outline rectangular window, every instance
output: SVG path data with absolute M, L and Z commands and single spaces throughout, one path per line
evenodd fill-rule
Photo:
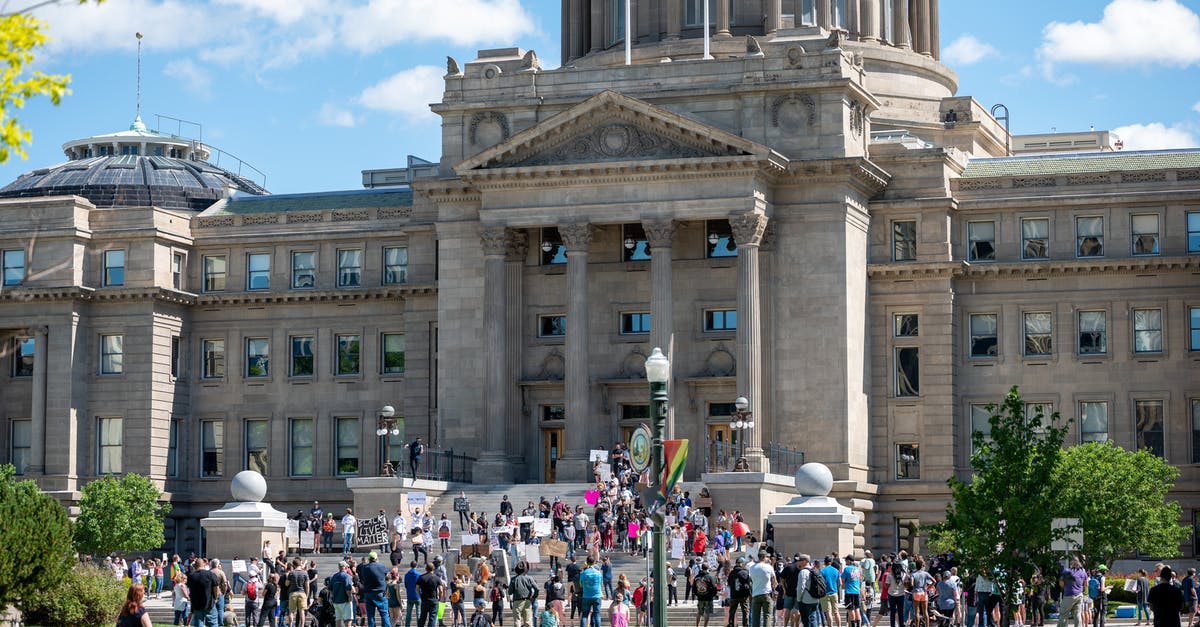
M 169 477 L 178 477 L 178 456 L 179 420 L 172 420 L 169 422 L 168 443 L 166 466 L 166 475 Z
M 920 479 L 920 461 L 919 444 L 915 443 L 903 443 L 896 446 L 897 455 L 896 460 L 896 480 L 915 480 Z
M 100 374 L 104 375 L 123 374 L 123 335 L 101 335 L 101 361 Z
M 1080 412 L 1082 417 L 1081 424 L 1081 442 L 1106 442 L 1108 438 L 1108 403 L 1104 401 L 1086 401 L 1081 403 Z
M 314 348 L 315 338 L 311 336 L 291 337 L 291 353 L 290 376 L 297 377 L 308 377 L 313 375 L 314 371 Z
M 974 443 L 974 434 L 979 433 L 983 435 L 984 443 L 989 443 L 991 426 L 990 420 L 992 413 L 988 408 L 988 404 L 972 404 L 970 407 L 970 415 L 972 434 L 972 438 L 971 453 L 974 454 L 977 450 Z
M 223 422 L 216 420 L 206 420 L 201 422 L 201 477 L 220 477 L 223 473 Z
M 102 475 L 120 474 L 122 470 L 122 458 L 123 420 L 119 417 L 102 417 L 97 420 L 98 435 L 97 468 L 97 474 Z
M 1049 220 L 1045 218 L 1037 218 L 1035 219 L 1025 219 L 1021 220 L 1022 234 L 1022 258 L 1028 260 L 1049 259 Z
M 384 247 L 384 273 L 383 280 L 384 284 L 402 284 L 407 282 L 407 274 L 408 256 L 407 247 Z
M 622 225 L 622 255 L 623 261 L 642 261 L 651 259 L 651 254 L 643 225 L 639 223 Z
M 998 353 L 998 316 L 994 314 L 971 314 L 969 320 L 970 342 L 970 357 L 996 357 Z
M 1191 399 L 1190 405 L 1192 432 L 1192 464 L 1200 463 L 1200 399 Z
M 620 333 L 624 335 L 627 334 L 645 334 L 650 332 L 651 322 L 651 314 L 648 312 L 624 312 L 620 314 Z
M 336 419 L 336 467 L 338 475 L 353 475 L 359 473 L 359 446 L 360 438 L 358 417 L 341 417 Z
M 9 461 L 15 468 L 16 475 L 22 475 L 26 474 L 30 459 L 32 444 L 32 420 L 11 420 L 10 425 L 10 441 Z
M 1103 217 L 1076 217 L 1077 257 L 1099 257 L 1104 255 L 1104 236 L 1103 229 L 1104 221 Z
M 706 232 L 706 258 L 737 257 L 737 245 L 733 237 L 732 228 L 728 220 L 709 220 L 705 222 Z
M 338 287 L 357 287 L 361 285 L 362 258 L 363 251 L 359 249 L 346 249 L 337 251 L 338 263 Z
M 269 340 L 266 338 L 246 338 L 246 365 L 245 376 L 248 378 L 254 378 L 267 377 L 269 374 Z
M 969 250 L 968 248 L 968 261 L 995 261 L 995 222 L 991 221 L 981 221 L 967 223 Z
M 1053 315 L 1049 312 L 1033 312 L 1024 314 L 1024 332 L 1025 342 L 1024 355 L 1029 356 L 1046 356 L 1052 354 L 1052 323 Z
M 289 422 L 290 476 L 314 476 L 314 433 L 313 418 L 295 418 Z
M 1132 255 L 1159 255 L 1159 218 L 1157 214 L 1131 215 Z
M 336 370 L 335 375 L 356 375 L 360 373 L 360 335 L 337 335 L 335 339 L 337 354 Z
M 1200 212 L 1188 212 L 1186 217 L 1187 223 L 1187 247 L 1188 253 L 1200 253 Z
M 1164 436 L 1163 401 L 1159 400 L 1137 400 L 1135 404 L 1135 427 L 1137 450 L 1145 450 L 1159 457 L 1165 457 Z
M 213 256 L 204 256 L 202 260 L 203 270 L 203 283 L 205 292 L 211 292 L 224 291 L 226 287 L 226 276 L 227 270 L 226 257 L 223 255 L 215 255 Z
M 185 261 L 185 255 L 178 253 L 172 254 L 172 285 L 175 290 L 183 290 Z
M 645 404 L 630 404 L 621 406 L 621 419 L 633 421 L 638 420 L 649 420 L 650 416 L 649 405 Z
M 1134 334 L 1134 353 L 1156 353 L 1163 351 L 1162 324 L 1162 309 L 1134 309 L 1132 313 Z
M 1200 351 L 1200 307 L 1191 307 L 1189 310 L 1189 316 L 1190 342 L 1189 347 L 1191 351 Z
M 1078 315 L 1079 332 L 1078 351 L 1080 355 L 1102 355 L 1107 353 L 1106 311 L 1080 311 Z
M 608 4 L 610 9 L 610 42 L 613 43 L 623 40 L 625 36 L 625 17 L 624 2 L 621 0 L 611 0 Z
M 897 397 L 914 397 L 919 396 L 920 389 L 919 376 L 919 349 L 915 347 L 898 347 L 894 349 L 895 369 L 895 389 Z
M 35 364 L 35 350 L 36 348 L 35 339 L 31 337 L 24 338 L 14 338 L 15 346 L 13 352 L 13 360 L 12 377 L 28 377 L 32 376 Z
M 225 377 L 225 340 L 221 339 L 207 339 L 202 341 L 202 378 L 207 379 L 219 379 Z
M 267 420 L 256 419 L 244 421 L 245 465 L 245 470 L 254 470 L 265 476 L 268 474 L 268 459 L 269 425 Z
M 565 409 L 563 405 L 544 405 L 542 408 L 542 421 L 560 421 L 565 420 Z
M 172 379 L 179 379 L 181 372 L 181 349 L 179 336 L 172 336 L 170 340 L 170 361 L 171 375 Z
M 916 232 L 916 220 L 894 221 L 892 225 L 892 261 L 912 261 L 917 259 Z
M 14 286 L 22 284 L 25 278 L 25 251 L 20 249 L 13 250 L 4 250 L 2 254 L 3 258 L 3 286 Z
M 269 289 L 270 277 L 270 267 L 271 255 L 268 253 L 253 253 L 247 255 L 247 290 L 265 290 Z
M 917 337 L 919 334 L 919 314 L 894 314 L 893 326 L 894 337 Z
M 713 309 L 704 311 L 704 332 L 729 331 L 737 330 L 737 313 L 736 309 Z
M 125 250 L 109 250 L 104 252 L 104 286 L 120 286 L 124 285 L 125 277 Z
M 547 227 L 542 229 L 542 237 L 540 245 L 540 261 L 541 265 L 555 265 L 567 263 L 565 247 L 562 241 L 560 233 L 556 227 Z
M 381 373 L 386 374 L 401 374 L 405 372 L 405 361 L 406 339 L 404 334 L 394 333 L 385 333 L 381 335 L 382 355 Z
M 538 317 L 538 333 L 539 337 L 561 337 L 565 336 L 566 330 L 566 315 L 544 315 Z
M 292 288 L 303 289 L 307 289 L 315 287 L 316 257 L 316 252 L 292 252 L 292 275 L 291 284 Z

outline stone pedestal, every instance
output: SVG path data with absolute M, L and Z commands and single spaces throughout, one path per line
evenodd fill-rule
M 795 478 L 797 495 L 786 504 L 776 508 L 775 513 L 767 517 L 774 527 L 776 548 L 786 554 L 809 553 L 814 556 L 827 555 L 834 551 L 843 556 L 852 554 L 854 550 L 854 533 L 859 521 L 858 516 L 848 507 L 842 505 L 835 499 L 828 496 L 833 486 L 832 472 L 825 465 L 816 463 L 803 464 Z
M 233 501 L 219 509 L 212 511 L 200 523 L 206 534 L 206 555 L 225 558 L 235 555 L 256 556 L 261 554 L 264 543 L 269 540 L 272 546 L 281 548 L 286 546 L 287 515 L 268 504 L 261 502 L 266 492 L 266 480 L 256 471 L 243 471 L 233 478 L 231 489 Z
M 358 477 L 346 479 L 346 484 L 353 494 L 353 509 L 356 516 L 360 518 L 374 517 L 382 508 L 390 518 L 401 506 L 407 515 L 411 508 L 407 496 L 409 492 L 425 492 L 427 500 L 421 511 L 430 511 L 430 507 L 448 490 L 448 482 L 425 480 L 415 480 L 398 477 Z M 335 516 L 340 519 L 342 512 L 334 512 Z M 449 506 L 441 509 L 448 511 Z
M 709 491 L 713 501 L 714 522 L 716 512 L 721 509 L 731 512 L 737 510 L 741 512 L 746 523 L 755 534 L 761 538 L 767 517 L 779 507 L 785 504 L 795 493 L 794 478 L 789 476 L 759 472 L 704 473 L 701 479 Z

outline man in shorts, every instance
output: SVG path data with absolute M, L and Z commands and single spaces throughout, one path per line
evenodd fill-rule
M 305 614 L 308 608 L 308 598 L 307 594 L 309 579 L 307 572 L 303 567 L 303 562 L 297 557 L 292 562 L 291 569 L 286 576 L 286 588 L 288 603 L 287 607 L 288 615 L 293 619 L 291 623 L 292 627 L 303 627 L 305 623 Z
M 700 627 L 702 618 L 704 627 L 708 627 L 710 616 L 713 612 L 713 600 L 717 594 L 717 586 L 713 577 L 708 571 L 707 565 L 702 563 L 699 567 L 699 574 L 694 577 L 693 592 L 697 599 L 696 627 Z
M 856 564 L 853 556 L 848 555 L 845 559 L 845 563 L 841 575 L 844 593 L 844 603 L 847 610 L 847 621 L 848 627 L 861 627 L 861 612 L 862 574 L 861 570 Z
M 349 572 L 349 564 L 342 560 L 338 565 L 338 572 L 331 576 L 327 584 L 330 590 L 330 600 L 333 604 L 335 615 L 335 627 L 352 627 L 354 623 L 353 580 Z

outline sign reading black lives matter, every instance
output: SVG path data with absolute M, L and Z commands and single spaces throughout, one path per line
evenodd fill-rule
M 378 516 L 374 518 L 360 520 L 358 524 L 356 538 L 356 546 L 367 546 L 387 544 L 389 540 L 388 531 L 388 524 L 385 516 Z
M 457 497 L 454 499 L 453 510 L 457 512 L 469 512 L 469 502 L 467 498 L 463 497 Z

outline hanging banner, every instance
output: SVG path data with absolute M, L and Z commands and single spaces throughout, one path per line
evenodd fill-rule
M 660 489 L 660 494 L 665 498 L 681 477 L 685 466 L 688 454 L 688 440 L 683 438 L 678 440 L 663 440 L 664 467 L 662 483 Z

